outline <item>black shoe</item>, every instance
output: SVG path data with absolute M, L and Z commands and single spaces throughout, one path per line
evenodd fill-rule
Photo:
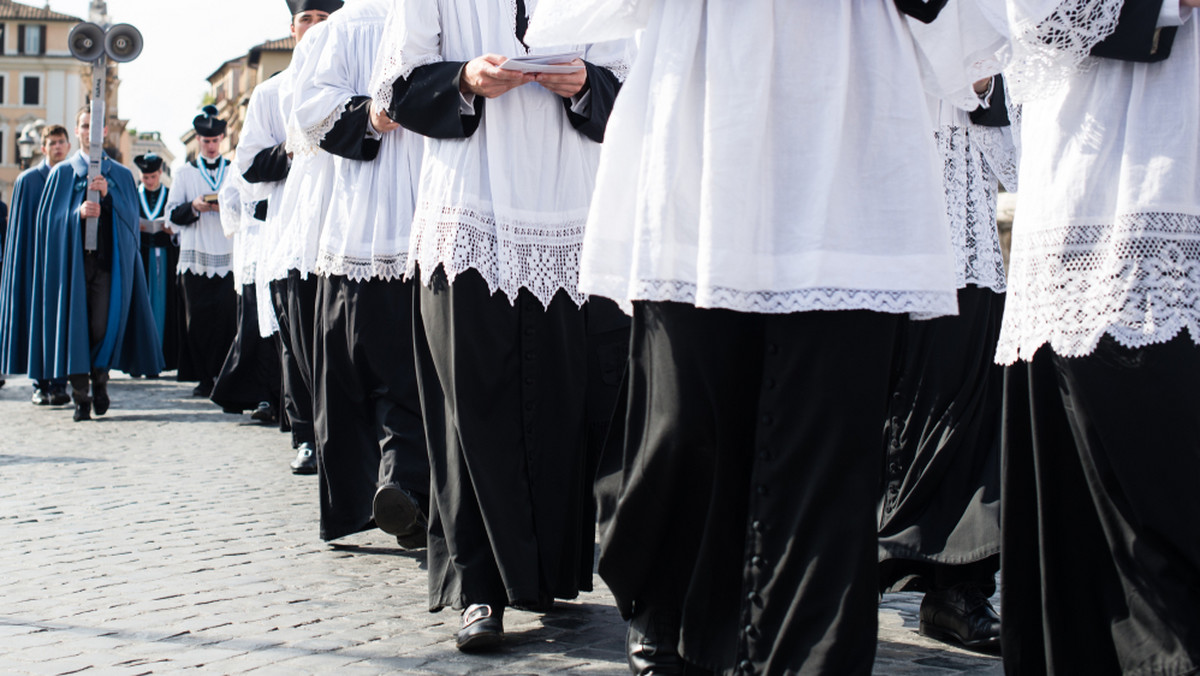
M 71 403 L 71 396 L 66 392 L 64 388 L 51 388 L 48 400 L 50 406 L 62 406 Z
M 941 641 L 959 644 L 967 649 L 984 652 L 996 652 L 1000 647 L 1000 618 L 991 604 L 978 585 L 971 583 L 962 583 L 948 588 L 928 591 L 921 602 L 919 630 L 921 634 Z
M 427 520 L 423 506 L 411 493 L 395 484 L 387 484 L 379 488 L 374 496 L 373 507 L 374 518 L 377 528 L 397 537 L 398 544 L 405 549 L 417 549 L 427 546 Z
M 50 396 L 42 389 L 35 387 L 31 399 L 31 404 L 42 406 L 48 405 L 51 403 Z
M 192 397 L 200 397 L 207 398 L 212 394 L 213 384 L 211 381 L 201 381 L 192 391 Z
M 680 628 L 678 613 L 662 612 L 652 608 L 646 608 L 634 616 L 629 625 L 626 640 L 627 661 L 632 674 L 636 676 L 672 676 L 684 673 L 685 665 L 677 650 Z
M 503 607 L 493 610 L 492 606 L 484 604 L 472 604 L 462 613 L 462 624 L 456 635 L 456 645 L 459 650 L 465 652 L 480 652 L 494 649 L 500 645 L 503 639 Z
M 278 418 L 274 407 L 269 403 L 265 401 L 259 403 L 255 411 L 251 412 L 251 419 L 259 422 L 271 424 L 277 422 Z
M 317 474 L 318 470 L 316 453 L 311 444 L 305 442 L 298 445 L 296 458 L 289 464 L 293 474 L 300 475 L 310 475 Z
M 101 416 L 107 413 L 111 403 L 110 399 L 105 389 L 97 389 L 93 395 L 93 405 L 96 414 Z
M 89 401 L 88 403 L 75 404 L 75 411 L 73 417 L 74 421 L 77 422 L 91 420 L 91 404 Z

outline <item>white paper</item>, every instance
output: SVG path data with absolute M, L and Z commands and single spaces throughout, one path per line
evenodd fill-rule
M 546 55 L 535 55 L 510 58 L 498 66 L 502 69 L 519 72 L 538 73 L 569 73 L 579 71 L 585 67 L 581 64 L 570 64 L 576 59 L 581 59 L 583 55 L 581 51 Z

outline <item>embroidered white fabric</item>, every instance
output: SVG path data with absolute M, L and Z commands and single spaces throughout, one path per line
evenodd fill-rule
M 233 239 L 233 270 L 235 290 L 240 296 L 243 286 L 254 284 L 256 279 L 256 268 L 260 245 L 260 221 L 254 217 L 256 201 L 251 201 L 250 186 L 238 172 L 229 172 L 219 194 L 221 207 L 220 215 L 226 236 Z
M 1015 216 L 1006 309 L 996 360 L 1001 363 L 1030 359 L 1039 346 L 1047 344 L 1060 356 L 1081 356 L 1090 353 L 1106 332 L 1130 347 L 1166 341 L 1187 326 L 1195 339 L 1200 307 L 1200 122 L 1195 115 L 1176 115 L 1168 111 L 1200 111 L 1200 88 L 1179 84 L 1200 82 L 1200 33 L 1194 18 L 1179 28 L 1170 59 L 1150 64 L 1103 59 L 1090 69 L 1075 73 L 1061 90 L 1048 97 L 1024 103 L 1021 124 L 1021 193 Z
M 329 200 L 313 269 L 319 275 L 337 275 L 360 281 L 373 278 L 400 279 L 406 270 L 410 228 L 414 210 L 415 183 L 420 173 L 423 138 L 406 130 L 398 129 L 382 135 L 377 157 L 368 163 L 334 156 Z M 346 105 L 354 97 L 366 95 L 391 0 L 358 0 L 331 16 L 313 49 L 323 55 L 298 83 L 293 119 L 315 148 L 342 115 Z
M 175 227 L 179 234 L 180 254 L 177 270 L 181 273 L 188 272 L 201 276 L 218 277 L 231 273 L 233 242 L 225 236 L 218 212 L 206 212 L 199 215 L 199 220 L 191 225 Z M 168 219 L 175 208 L 191 202 L 198 197 L 216 192 L 206 181 L 195 164 L 184 162 L 177 165 L 173 171 L 174 180 L 165 209 L 165 214 Z M 230 165 L 227 169 L 226 176 L 236 173 L 236 169 Z
M 661 0 L 655 2 L 635 61 L 609 123 L 585 233 L 580 276 L 581 292 L 610 297 L 626 307 L 649 296 L 747 312 L 784 312 L 839 308 L 939 316 L 956 312 L 955 259 L 942 196 L 944 163 L 938 154 L 917 41 L 903 16 L 888 2 L 797 3 L 784 0 L 732 3 Z M 959 55 L 961 86 L 970 87 L 970 60 Z
M 977 146 L 975 140 L 993 129 L 971 125 L 968 120 L 965 127 L 957 124 L 943 126 L 935 133 L 944 162 L 944 178 L 947 212 L 950 223 L 950 232 L 956 258 L 956 277 L 958 289 L 970 284 L 1003 293 L 1007 285 L 996 220 L 997 179 L 981 149 Z
M 560 288 L 579 304 L 586 298 L 578 289 L 578 267 L 583 228 L 592 194 L 601 147 L 570 126 L 561 99 L 538 84 L 527 84 L 488 101 L 478 129 L 469 139 L 426 139 L 409 251 L 408 269 L 420 266 L 424 283 L 440 264 L 451 278 L 471 267 L 479 271 L 492 290 L 503 290 L 513 303 L 519 288 L 526 288 L 546 306 Z M 370 89 L 376 99 L 389 102 L 393 82 L 421 65 L 439 61 L 466 61 L 486 53 L 514 56 L 572 50 L 584 52 L 584 60 L 621 74 L 631 59 L 633 45 L 628 41 L 568 45 L 527 51 L 515 35 L 516 0 L 440 0 L 418 3 L 397 1 L 388 22 Z M 536 11 L 536 0 L 526 0 L 528 11 Z
M 1047 343 L 1059 356 L 1074 357 L 1090 354 L 1106 333 L 1128 348 L 1167 342 L 1185 328 L 1200 346 L 1200 216 L 1162 212 L 1124 215 L 1113 225 L 1072 226 L 1029 232 L 1014 232 L 1010 291 L 1007 296 L 1005 319 L 997 350 L 997 362 L 1004 364 L 1031 359 L 1036 350 Z
M 519 288 L 526 288 L 546 307 L 560 288 L 566 290 L 576 304 L 582 304 L 586 298 L 578 289 L 579 262 L 587 211 L 540 220 L 496 219 L 488 206 L 443 206 L 423 201 L 419 206 L 414 220 L 408 274 L 412 274 L 419 264 L 422 284 L 428 285 L 435 269 L 441 264 L 449 280 L 470 268 L 478 271 L 489 286 L 489 292 L 503 291 L 511 304 L 515 302 Z
M 1015 102 L 1024 102 L 1049 96 L 1060 90 L 1073 74 L 1095 66 L 1095 60 L 1088 56 L 1092 48 L 1115 30 L 1124 0 L 1009 0 L 1009 12 L 1012 29 L 1012 59 L 1005 72 L 1010 95 Z

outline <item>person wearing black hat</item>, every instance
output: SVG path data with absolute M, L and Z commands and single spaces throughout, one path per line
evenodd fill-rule
M 134 157 L 134 163 L 140 173 L 141 185 L 137 188 L 141 220 L 141 256 L 147 277 L 147 284 L 152 312 L 162 341 L 162 351 L 166 370 L 177 369 L 179 346 L 179 323 L 176 269 L 179 257 L 178 237 L 165 230 L 166 205 L 169 189 L 162 182 L 164 160 L 154 152 Z
M 270 280 L 270 301 L 275 313 L 275 326 L 260 318 L 260 333 L 268 335 L 278 327 L 283 377 L 283 404 L 292 435 L 292 444 L 297 453 L 290 466 L 294 474 L 317 474 L 317 463 L 313 426 L 310 363 L 313 308 L 315 301 L 315 277 L 302 278 L 298 271 L 290 271 L 284 279 Z M 286 148 L 286 121 L 280 108 L 279 89 L 289 70 L 258 85 L 251 95 L 237 150 L 236 164 L 252 198 L 259 200 L 258 218 L 265 221 L 277 209 L 291 165 L 291 159 Z M 309 30 L 342 6 L 341 0 L 289 0 L 287 4 L 292 15 L 290 30 L 298 44 Z
M 184 335 L 178 371 L 178 381 L 199 381 L 192 395 L 207 397 L 211 394 L 213 383 L 221 369 L 236 332 L 236 300 L 232 272 L 232 243 L 225 235 L 221 225 L 217 195 L 225 178 L 228 162 L 219 152 L 225 136 L 226 122 L 217 117 L 217 109 L 209 104 L 192 120 L 201 151 L 193 162 L 184 163 L 175 172 L 175 181 L 166 206 L 172 230 L 179 232 L 180 252 L 177 270 L 181 289 Z

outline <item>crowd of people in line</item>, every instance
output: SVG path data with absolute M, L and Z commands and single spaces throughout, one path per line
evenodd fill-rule
M 627 656 L 633 674 L 867 674 L 874 664 L 879 596 L 889 590 L 921 590 L 920 632 L 979 651 L 1002 651 L 1006 672 L 1185 675 L 1200 672 L 1200 396 L 1190 384 L 1200 378 L 1200 45 L 1194 0 L 749 0 L 288 0 L 296 46 L 290 66 L 253 90 L 233 158 L 221 155 L 227 124 L 208 106 L 193 121 L 200 149 L 164 187 L 160 157 L 135 157 L 139 177 L 105 156 L 100 177 L 87 180 L 89 111 L 76 116 L 77 154 L 61 125 L 42 130 L 43 163 L 21 175 L 14 189 L 0 284 L 0 372 L 30 376 L 34 405 L 73 405 L 76 422 L 109 411 L 108 370 L 150 377 L 169 369 L 223 409 L 291 430 L 294 473 L 318 475 L 320 537 L 328 542 L 375 527 L 426 553 L 430 611 L 459 610 L 458 649 L 483 652 L 502 644 L 505 608 L 544 612 L 592 587 L 597 531 L 599 570 L 628 625 Z M 998 186 L 1021 191 L 1007 268 L 995 225 Z M 1003 620 L 990 604 L 1000 574 Z

